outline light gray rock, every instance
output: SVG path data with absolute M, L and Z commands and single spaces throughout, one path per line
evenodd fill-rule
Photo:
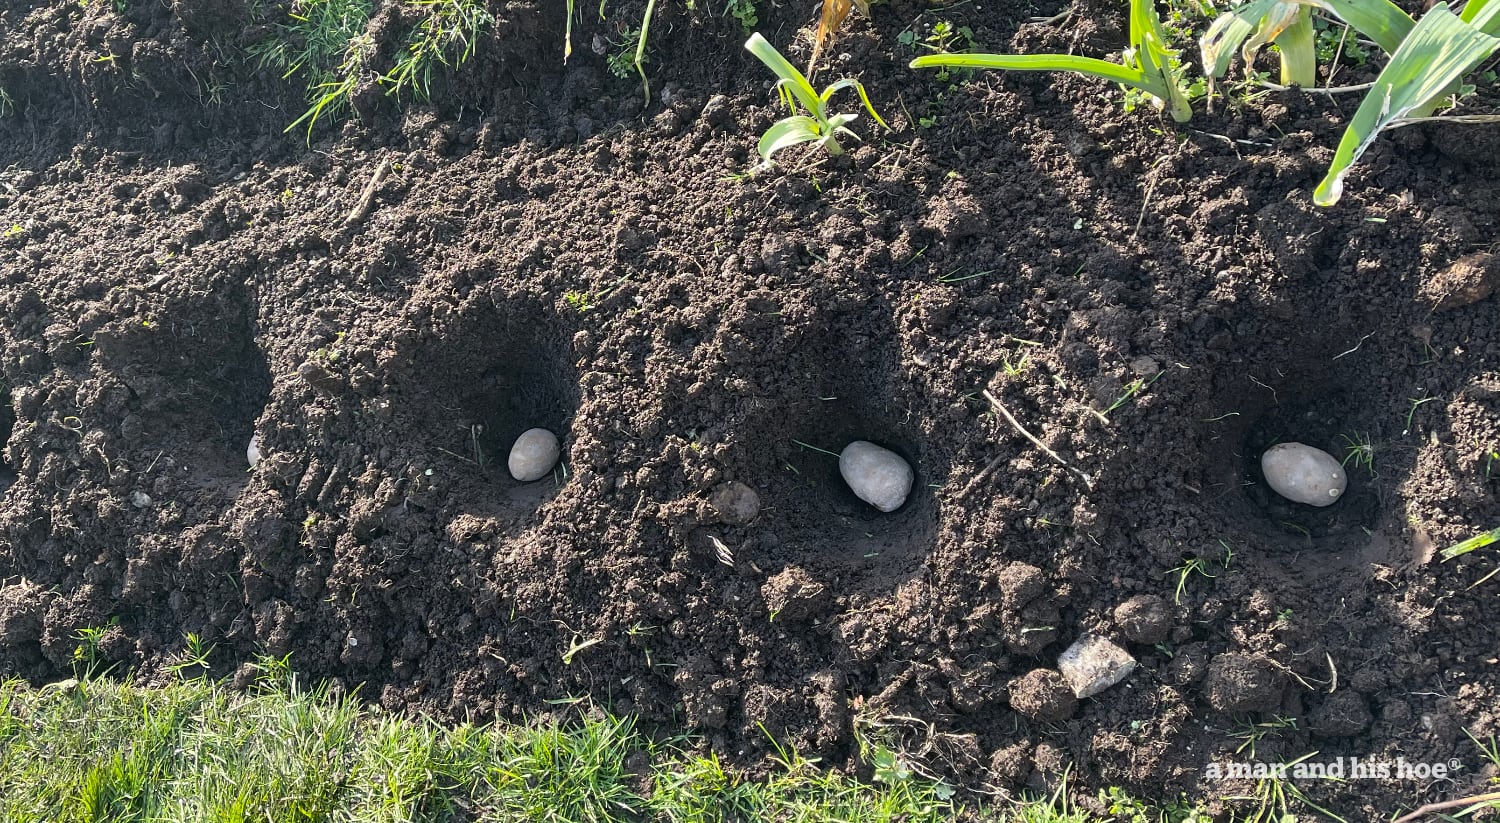
M 897 454 L 867 441 L 853 441 L 844 448 L 839 457 L 839 466 L 842 477 L 857 497 L 884 512 L 891 512 L 903 505 L 913 486 L 914 474 L 909 464 Z
M 1079 699 L 1093 696 L 1125 679 L 1137 667 L 1137 662 L 1128 652 L 1106 639 L 1095 635 L 1083 635 L 1058 657 L 1058 670 Z
M 1274 445 L 1263 453 L 1261 460 L 1262 473 L 1271 489 L 1283 497 L 1296 502 L 1324 508 L 1339 500 L 1347 487 L 1347 477 L 1342 465 L 1331 454 L 1298 442 L 1287 442 Z
M 531 482 L 542 478 L 549 474 L 560 458 L 560 444 L 556 435 L 544 428 L 534 428 L 525 432 L 518 437 L 511 449 L 508 458 L 508 469 L 513 478 L 522 482 Z
M 247 446 L 246 456 L 249 467 L 253 469 L 257 465 L 261 458 L 261 452 L 259 446 L 258 435 L 252 435 Z

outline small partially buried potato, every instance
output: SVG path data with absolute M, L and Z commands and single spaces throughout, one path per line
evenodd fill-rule
M 1347 478 L 1343 467 L 1333 456 L 1319 449 L 1296 442 L 1287 442 L 1274 445 L 1263 453 L 1261 460 L 1262 473 L 1271 489 L 1281 496 L 1298 503 L 1321 507 L 1325 507 L 1339 500 L 1347 486 Z
M 540 479 L 550 473 L 560 458 L 560 447 L 558 437 L 544 428 L 533 428 L 521 434 L 517 439 L 511 449 L 508 458 L 508 469 L 513 478 L 521 482 L 530 482 Z
M 892 512 L 903 505 L 912 487 L 914 475 L 910 465 L 896 453 L 866 441 L 853 441 L 845 447 L 839 457 L 840 474 L 856 496 L 883 512 Z

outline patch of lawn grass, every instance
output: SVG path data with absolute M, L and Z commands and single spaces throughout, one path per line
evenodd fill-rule
M 95 678 L 36 689 L 15 681 L 0 684 L 0 821 L 38 821 L 390 821 L 472 819 L 514 821 L 718 821 L 722 820 L 941 821 L 953 819 L 955 808 L 936 794 L 937 786 L 913 781 L 876 787 L 815 767 L 811 761 L 783 748 L 770 778 L 752 782 L 726 768 L 712 755 L 689 754 L 681 740 L 654 741 L 627 719 L 603 717 L 567 725 L 441 727 L 432 721 L 389 714 L 348 696 L 300 688 L 281 666 L 267 666 L 259 689 L 244 695 L 201 679 L 155 689 Z
M 391 714 L 347 694 L 301 688 L 285 659 L 261 661 L 259 682 L 246 694 L 204 679 L 188 679 L 157 689 L 92 676 L 35 689 L 19 681 L 0 682 L 0 819 L 9 823 L 96 821 L 211 821 L 229 823 L 307 823 L 311 821 L 486 821 L 722 823 L 765 821 L 796 823 L 935 823 L 967 821 L 1002 823 L 1086 823 L 1093 818 L 1068 804 L 1065 787 L 1029 803 L 1003 803 L 985 810 L 958 803 L 951 788 L 898 769 L 868 784 L 826 768 L 775 741 L 770 773 L 754 781 L 723 765 L 714 753 L 695 753 L 686 737 L 653 738 L 630 720 L 591 712 L 569 724 L 443 726 L 427 718 Z M 1115 789 L 1110 797 L 1140 810 L 1150 809 Z

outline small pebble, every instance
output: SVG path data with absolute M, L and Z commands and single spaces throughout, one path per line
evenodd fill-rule
M 248 444 L 246 453 L 248 465 L 253 468 L 257 465 L 261 458 L 261 452 L 259 446 L 258 435 L 252 435 Z
M 560 446 L 558 438 L 551 432 L 542 428 L 533 428 L 520 435 L 511 448 L 508 459 L 508 468 L 511 475 L 520 482 L 531 482 L 542 478 L 549 474 L 560 458 Z
M 914 475 L 910 465 L 896 453 L 866 441 L 853 441 L 845 447 L 839 457 L 840 473 L 855 495 L 883 512 L 891 512 L 903 506 L 913 485 Z
M 144 492 L 138 490 L 131 493 L 130 498 L 131 504 L 138 508 L 147 508 L 152 504 L 152 500 L 150 496 Z
M 1296 502 L 1324 508 L 1339 500 L 1347 486 L 1346 474 L 1340 462 L 1326 452 L 1298 442 L 1288 442 L 1274 445 L 1263 453 L 1261 460 L 1262 473 L 1271 489 L 1283 497 Z
M 1079 699 L 1090 697 L 1124 680 L 1137 666 L 1136 660 L 1122 648 L 1097 635 L 1083 635 L 1058 657 L 1058 670 Z

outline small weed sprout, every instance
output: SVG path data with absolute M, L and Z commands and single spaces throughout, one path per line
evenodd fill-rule
M 108 671 L 108 667 L 101 669 L 102 657 L 101 645 L 106 633 L 118 624 L 118 618 L 113 618 L 103 626 L 79 628 L 74 636 L 78 643 L 72 652 L 72 666 L 76 676 L 81 679 L 87 679 L 101 675 Z
M 641 34 L 639 27 L 626 31 L 619 42 L 611 42 L 616 48 L 606 59 L 606 65 L 611 74 L 621 79 L 628 79 L 635 70 L 635 49 Z M 648 58 L 643 58 L 642 63 L 646 62 Z
M 746 33 L 751 33 L 758 24 L 759 20 L 756 7 L 753 0 L 727 0 L 725 9 L 727 14 L 735 18 Z
M 1230 738 L 1242 741 L 1235 751 L 1235 755 L 1246 754 L 1247 760 L 1256 760 L 1256 748 L 1259 741 L 1269 736 L 1278 738 L 1284 730 L 1297 730 L 1296 717 L 1288 718 L 1277 716 L 1273 720 L 1256 723 L 1247 720 L 1242 722 L 1234 729 L 1227 733 Z
M 857 80 L 846 78 L 833 83 L 819 94 L 803 74 L 758 33 L 753 33 L 744 46 L 778 76 L 776 87 L 782 100 L 793 114 L 773 124 L 761 137 L 757 148 L 765 166 L 769 166 L 774 155 L 784 149 L 804 143 L 816 143 L 833 156 L 844 153 L 837 138 L 840 133 L 859 139 L 846 125 L 857 118 L 857 113 L 829 114 L 828 103 L 834 93 L 844 88 L 855 88 L 865 108 L 882 128 L 890 128 L 874 109 L 864 88 Z M 796 114 L 798 103 L 809 113 L 805 115 Z
M 1345 444 L 1345 455 L 1340 464 L 1347 468 L 1351 463 L 1356 467 L 1364 468 L 1367 473 L 1373 474 L 1373 460 L 1375 449 L 1368 436 L 1360 433 L 1354 433 L 1340 436 Z
M 192 679 L 183 673 L 196 669 L 199 676 L 207 673 L 210 667 L 208 658 L 215 648 L 212 644 L 205 647 L 201 636 L 193 632 L 186 632 L 185 637 L 185 646 L 180 660 L 168 666 L 169 670 L 185 679 Z
M 1207 563 L 1202 557 L 1194 557 L 1181 565 L 1167 571 L 1164 576 L 1178 575 L 1174 598 L 1174 604 L 1180 605 L 1186 590 L 1189 578 L 1194 574 L 1211 579 L 1217 577 L 1207 571 Z

